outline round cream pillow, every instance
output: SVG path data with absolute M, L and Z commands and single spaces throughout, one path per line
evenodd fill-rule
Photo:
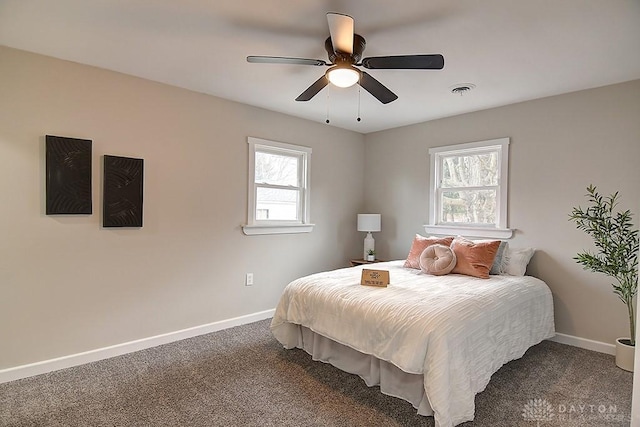
M 433 244 L 424 249 L 424 250 L 421 254 L 419 261 L 421 269 L 424 272 L 433 275 L 445 275 L 451 272 L 455 266 L 457 261 L 456 256 L 452 249 L 448 246 L 437 244 Z

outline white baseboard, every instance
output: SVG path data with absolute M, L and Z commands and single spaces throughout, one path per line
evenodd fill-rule
M 560 333 L 556 333 L 556 336 L 549 340 L 552 341 L 573 346 L 607 354 L 615 355 L 616 350 L 614 344 L 609 344 L 584 338 L 577 337 L 570 335 Z
M 273 317 L 275 309 L 264 311 L 207 324 L 133 341 L 57 358 L 0 370 L 0 384 L 7 382 L 84 364 L 109 358 L 181 340 L 246 324 Z
M 0 384 L 3 383 L 97 361 L 173 342 L 250 323 L 273 317 L 275 309 L 264 311 L 216 322 L 146 338 L 80 353 L 20 366 L 0 370 Z M 577 347 L 608 354 L 615 355 L 615 345 L 559 333 L 549 340 Z

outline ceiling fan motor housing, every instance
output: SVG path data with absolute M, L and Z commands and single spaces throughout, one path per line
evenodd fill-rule
M 366 46 L 366 42 L 364 38 L 357 34 L 353 34 L 353 53 L 351 54 L 338 51 L 335 51 L 332 44 L 331 37 L 328 37 L 325 42 L 325 48 L 328 54 L 329 61 L 334 64 L 344 63 L 355 64 L 361 60 L 363 52 Z

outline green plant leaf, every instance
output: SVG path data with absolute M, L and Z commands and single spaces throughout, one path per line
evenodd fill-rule
M 628 308 L 630 324 L 630 339 L 635 346 L 635 321 L 633 300 L 637 293 L 638 277 L 638 254 L 640 246 L 638 234 L 639 230 L 633 226 L 631 210 L 616 211 L 619 201 L 619 191 L 607 196 L 600 195 L 594 185 L 588 185 L 586 196 L 590 204 L 584 209 L 579 206 L 573 208 L 568 219 L 575 222 L 577 229 L 583 231 L 592 237 L 596 252 L 592 253 L 588 251 L 578 253 L 573 259 L 585 269 L 595 272 L 605 274 L 615 279 L 617 283 L 612 284 L 613 291 Z

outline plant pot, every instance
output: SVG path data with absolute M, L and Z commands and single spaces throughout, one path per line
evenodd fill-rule
M 365 260 L 370 261 L 375 261 L 375 255 L 367 255 L 367 259 Z
M 622 369 L 628 371 L 633 372 L 634 368 L 634 360 L 635 346 L 631 346 L 629 338 L 616 338 L 616 365 Z

